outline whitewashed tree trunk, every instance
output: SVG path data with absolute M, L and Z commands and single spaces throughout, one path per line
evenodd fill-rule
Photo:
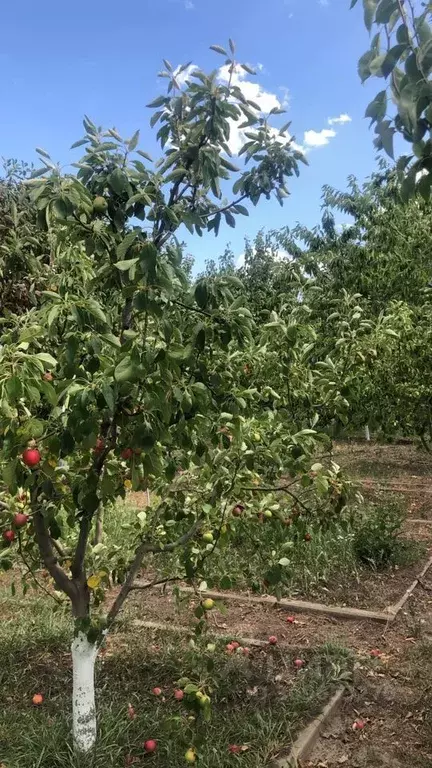
M 80 631 L 73 640 L 71 648 L 72 652 L 73 676 L 73 734 L 75 750 L 80 753 L 89 753 L 93 748 L 96 741 L 96 714 L 94 681 L 95 663 L 98 651 L 98 646 L 89 642 L 85 633 Z
M 370 434 L 369 425 L 366 425 L 365 428 L 365 440 L 369 442 L 370 440 Z

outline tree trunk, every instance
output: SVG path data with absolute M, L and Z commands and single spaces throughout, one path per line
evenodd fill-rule
M 96 545 L 102 542 L 103 532 L 103 508 L 101 504 L 96 514 L 95 527 L 95 534 L 94 536 L 93 545 Z
M 370 439 L 370 434 L 369 425 L 366 425 L 365 428 L 365 439 L 368 443 L 369 442 L 371 438 Z
M 96 740 L 96 714 L 94 681 L 95 663 L 98 651 L 98 645 L 89 642 L 84 632 L 78 631 L 71 645 L 73 670 L 73 734 L 75 750 L 79 753 L 87 754 L 94 748 Z

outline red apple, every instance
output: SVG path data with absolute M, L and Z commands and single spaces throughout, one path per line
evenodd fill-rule
M 380 650 L 376 649 L 374 649 L 370 651 L 370 656 L 374 658 L 378 658 L 382 655 L 381 654 Z
M 305 661 L 301 659 L 296 659 L 294 662 L 294 666 L 298 669 L 300 669 L 305 665 Z
M 366 724 L 363 720 L 359 719 L 358 719 L 353 723 L 352 728 L 354 730 L 363 730 Z
M 287 623 L 294 624 L 295 622 L 295 617 L 293 616 L 288 616 L 286 619 Z
M 132 449 L 128 447 L 129 448 L 125 448 L 121 453 L 121 458 L 125 460 L 129 460 L 133 455 L 133 453 L 134 453 Z
M 15 528 L 20 528 L 26 525 L 29 519 L 29 515 L 22 513 L 17 513 L 14 515 L 13 522 Z
M 231 754 L 237 754 L 241 753 L 242 750 L 240 746 L 236 745 L 229 745 L 228 750 Z
M 248 647 L 244 647 L 242 650 L 244 655 L 248 656 L 250 652 L 250 649 Z
M 39 464 L 41 459 L 41 455 L 38 449 L 34 448 L 28 448 L 23 451 L 22 455 L 22 459 L 25 465 L 31 468 L 35 467 Z
M 160 696 L 162 693 L 162 691 L 160 687 L 156 687 L 152 689 L 152 693 L 156 696 Z
M 99 454 L 104 450 L 105 446 L 105 442 L 103 438 L 97 438 L 97 440 L 95 446 L 93 450 L 95 454 Z
M 235 650 L 233 645 L 232 643 L 228 643 L 226 646 L 226 650 L 229 654 L 233 652 Z
M 2 535 L 4 540 L 5 541 L 10 544 L 14 541 L 15 537 L 15 533 L 14 531 L 9 529 L 10 530 L 5 530 Z
M 310 542 L 312 539 L 312 537 L 310 533 L 306 533 L 304 537 L 304 539 L 306 542 Z
M 45 372 L 43 376 L 43 379 L 48 382 L 52 382 L 54 379 L 54 378 L 53 374 L 49 372 Z
M 182 701 L 184 697 L 184 693 L 183 690 L 179 689 L 176 689 L 174 692 L 174 698 L 178 701 Z
M 156 751 L 157 747 L 157 742 L 158 741 L 151 739 L 144 741 L 144 750 L 148 753 L 152 753 Z
M 269 644 L 272 645 L 276 645 L 278 641 L 276 636 L 270 636 L 268 639 Z
M 237 517 L 241 516 L 244 510 L 244 506 L 240 504 L 238 504 L 233 508 L 232 513 L 232 515 L 236 517 Z
M 240 646 L 240 644 L 236 641 L 232 641 L 231 644 L 233 649 L 235 650 L 239 648 Z
M 42 704 L 43 702 L 43 698 L 42 694 L 38 693 L 33 695 L 32 701 L 33 705 L 38 706 Z

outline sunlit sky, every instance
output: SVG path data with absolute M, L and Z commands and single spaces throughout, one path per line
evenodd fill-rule
M 310 166 L 302 168 L 301 178 L 291 180 L 291 195 L 282 210 L 276 202 L 263 202 L 246 218 L 241 217 L 236 230 L 222 228 L 218 238 L 207 234 L 203 239 L 184 237 L 199 267 L 206 258 L 217 256 L 230 241 L 235 254 L 242 254 L 245 234 L 253 237 L 261 227 L 270 229 L 299 221 L 311 226 L 319 219 L 321 187 L 326 183 L 343 188 L 349 173 L 362 179 L 374 169 L 376 154 L 364 110 L 378 88 L 376 83 L 361 85 L 357 73 L 357 59 L 369 46 L 360 8 L 349 11 L 349 0 L 153 0 L 98 3 L 74 2 L 16 0 L 2 6 L 2 44 L 0 54 L 0 92 L 2 111 L 0 126 L 0 155 L 37 163 L 34 147 L 42 146 L 64 165 L 78 159 L 79 150 L 70 153 L 69 146 L 82 135 L 81 117 L 86 112 L 96 123 L 108 127 L 115 125 L 123 136 L 131 135 L 137 128 L 141 129 L 141 147 L 157 157 L 153 131 L 149 125 L 150 112 L 144 105 L 161 92 L 163 84 L 157 77 L 163 56 L 176 65 L 190 60 L 204 69 L 213 69 L 224 61 L 209 49 L 209 44 L 226 44 L 228 37 L 235 39 L 239 58 L 258 68 L 258 76 L 241 81 L 250 94 L 265 108 L 278 102 L 287 107 L 287 116 L 278 117 L 279 125 L 289 119 L 297 142 L 306 148 Z

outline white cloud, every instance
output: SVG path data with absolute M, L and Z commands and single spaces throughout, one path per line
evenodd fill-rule
M 261 113 L 269 113 L 274 108 L 281 108 L 281 103 L 275 94 L 264 90 L 259 83 L 247 80 L 247 74 L 238 64 L 231 78 L 231 83 L 240 87 L 245 97 L 255 102 L 259 106 Z M 222 82 L 228 83 L 230 79 L 230 65 L 225 65 L 220 68 L 218 76 Z
M 324 146 L 328 144 L 330 139 L 336 137 L 336 132 L 332 129 L 322 129 L 321 131 L 309 130 L 304 132 L 304 144 L 308 147 L 315 147 Z
M 238 65 L 234 71 L 231 78 L 231 84 L 239 87 L 246 98 L 254 102 L 258 106 L 257 114 L 267 114 L 274 108 L 285 108 L 289 89 L 281 88 L 284 94 L 284 101 L 281 102 L 277 95 L 262 88 L 260 84 L 247 79 L 247 73 Z M 238 155 L 241 148 L 247 139 L 244 134 L 244 131 L 238 127 L 236 121 L 230 120 L 230 138 L 228 144 L 233 155 Z M 225 65 L 220 68 L 218 75 L 220 81 L 227 84 L 230 80 L 230 65 Z M 258 70 L 262 70 L 262 65 L 258 65 Z
M 192 0 L 184 0 L 184 6 L 186 10 L 193 10 L 195 6 Z
M 352 118 L 346 113 L 342 113 L 337 117 L 329 118 L 328 120 L 328 124 L 331 125 L 338 124 L 342 125 L 348 123 L 352 121 Z

